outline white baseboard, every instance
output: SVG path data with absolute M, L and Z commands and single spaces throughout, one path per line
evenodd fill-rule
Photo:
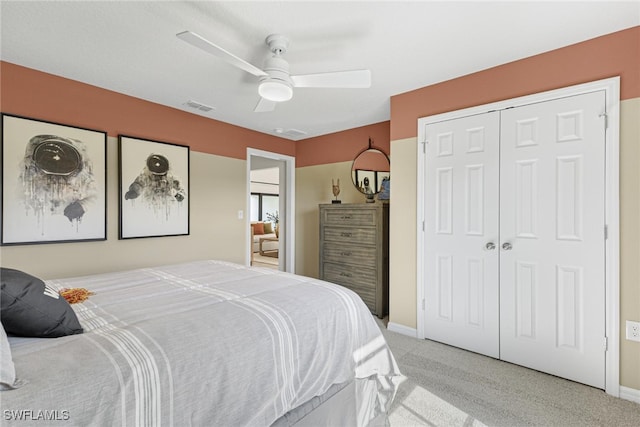
M 640 390 L 633 389 L 628 387 L 620 386 L 620 398 L 638 403 L 640 403 Z
M 411 328 L 404 325 L 399 324 L 392 322 L 388 322 L 387 327 L 388 330 L 394 332 L 409 336 L 415 338 L 417 338 L 417 331 L 415 328 Z

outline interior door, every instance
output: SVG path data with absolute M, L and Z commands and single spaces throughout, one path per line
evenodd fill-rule
M 501 359 L 604 389 L 605 381 L 605 132 L 604 116 L 605 95 L 602 91 L 504 110 L 501 114 L 500 247 L 500 355 Z
M 425 250 L 425 275 L 428 285 L 425 290 L 426 321 L 425 334 L 428 338 L 497 358 L 499 354 L 498 238 L 499 224 L 498 214 L 499 168 L 499 112 L 488 113 L 427 125 L 425 189 L 426 193 Z

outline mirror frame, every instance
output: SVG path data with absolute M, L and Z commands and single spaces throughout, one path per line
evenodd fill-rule
M 388 155 L 381 149 L 373 147 L 371 139 L 370 138 L 368 147 L 360 151 L 355 157 L 352 163 L 351 172 L 351 179 L 354 186 L 360 193 L 367 195 L 375 195 L 380 192 L 382 180 L 386 177 L 390 177 L 390 171 L 378 171 L 362 169 L 354 169 L 354 168 L 359 157 L 370 151 L 374 151 L 383 154 L 390 170 L 390 160 Z M 360 181 L 358 178 L 359 172 L 368 174 L 362 177 L 373 178 L 374 183 L 371 183 L 374 189 L 374 193 L 367 193 L 360 188 L 358 184 Z M 373 177 L 368 175 L 373 173 Z

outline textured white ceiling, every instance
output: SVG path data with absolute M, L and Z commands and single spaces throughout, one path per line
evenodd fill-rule
M 275 128 L 303 130 L 307 135 L 290 138 L 301 139 L 388 120 L 390 96 L 634 26 L 640 25 L 640 0 L 621 2 L 604 1 L 490 2 L 483 1 L 345 2 L 282 2 L 70 1 L 4 1 L 0 2 L 1 44 L 0 56 L 3 60 L 266 133 L 275 134 Z M 277 105 L 275 112 L 253 113 L 257 100 L 257 78 L 193 47 L 178 39 L 175 34 L 190 29 L 260 68 L 268 53 L 264 40 L 268 34 L 281 33 L 292 39 L 287 56 L 293 74 L 301 74 L 367 68 L 372 71 L 372 87 L 368 89 L 295 89 L 293 100 Z M 214 107 L 214 111 L 206 113 L 189 109 L 184 104 L 189 99 Z

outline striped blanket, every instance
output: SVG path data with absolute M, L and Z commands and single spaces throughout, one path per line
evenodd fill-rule
M 296 407 L 326 392 L 332 385 L 346 383 L 356 378 L 373 382 L 377 391 L 372 409 L 362 422 L 387 410 L 402 377 L 373 317 L 358 296 L 345 288 L 310 278 L 266 269 L 250 268 L 219 261 L 200 261 L 191 263 L 51 281 L 46 283 L 58 289 L 80 287 L 89 289 L 95 294 L 82 303 L 73 306 L 86 333 L 57 339 L 10 338 L 17 375 L 29 383 L 21 388 L 1 393 L 2 425 L 32 425 L 205 426 L 268 426 Z

